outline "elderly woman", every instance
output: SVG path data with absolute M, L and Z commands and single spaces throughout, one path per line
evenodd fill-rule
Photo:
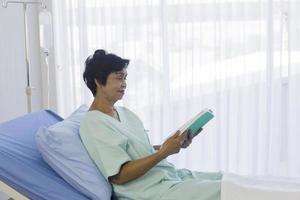
M 193 200 L 197 199 L 202 200 L 216 200 L 220 199 L 220 185 L 221 173 L 207 173 L 191 171 L 187 169 L 176 169 L 173 164 L 167 162 L 166 158 L 171 155 L 179 152 L 181 148 L 187 148 L 193 139 L 187 137 L 187 133 L 176 132 L 161 145 L 151 146 L 148 136 L 141 121 L 135 114 L 125 107 L 118 107 L 114 104 L 122 98 L 126 90 L 126 86 L 127 68 L 129 61 L 113 54 L 108 54 L 103 50 L 97 50 L 94 54 L 88 57 L 85 63 L 85 70 L 83 76 L 85 82 L 93 94 L 94 99 L 87 114 L 81 123 L 80 131 L 80 135 L 85 146 L 91 157 L 106 179 L 112 184 L 114 193 L 118 199 L 149 200 L 172 200 Z

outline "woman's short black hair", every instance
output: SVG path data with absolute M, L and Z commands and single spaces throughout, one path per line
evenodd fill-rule
M 101 85 L 106 85 L 108 75 L 113 72 L 120 71 L 127 67 L 129 63 L 129 59 L 124 59 L 116 55 L 107 53 L 104 49 L 99 49 L 94 52 L 94 54 L 88 57 L 85 62 L 85 70 L 83 74 L 83 77 L 84 81 L 93 94 L 94 98 L 96 94 L 96 89 L 95 78 Z

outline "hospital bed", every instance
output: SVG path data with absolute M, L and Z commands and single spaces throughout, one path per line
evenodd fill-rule
M 58 122 L 64 120 L 59 116 L 50 110 L 41 110 L 43 111 L 34 112 L 7 122 L 0 124 L 0 182 L 2 182 L 28 198 L 34 200 L 63 200 L 67 199 L 78 200 L 85 200 L 89 199 L 66 182 L 43 160 L 41 155 L 38 151 L 35 140 L 35 133 L 41 126 L 48 127 Z M 300 200 L 300 179 L 271 179 L 267 177 L 247 177 L 230 174 L 224 174 L 222 182 L 222 189 L 221 200 Z
M 33 200 L 63 200 L 67 199 L 78 200 L 87 200 L 88 198 L 79 192 L 62 179 L 56 172 L 51 169 L 47 163 L 45 163 L 38 151 L 35 140 L 35 134 L 39 127 L 43 126 L 47 127 L 64 119 L 49 110 L 41 110 L 43 111 L 34 112 L 7 122 L 0 124 L 0 181 L 1 181 L 26 197 Z

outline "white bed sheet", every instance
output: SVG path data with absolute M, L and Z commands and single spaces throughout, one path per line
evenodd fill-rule
M 223 177 L 222 184 L 221 200 L 300 200 L 300 178 L 285 178 L 263 177 L 253 177 L 243 176 L 232 174 L 227 174 L 225 173 Z

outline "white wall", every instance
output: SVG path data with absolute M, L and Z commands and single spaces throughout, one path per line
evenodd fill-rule
M 0 4 L 0 122 L 8 120 L 27 113 L 27 100 L 25 91 L 26 87 L 26 74 L 24 36 L 24 23 L 23 8 L 22 4 L 9 4 L 7 8 L 3 8 Z M 42 87 L 40 58 L 39 35 L 38 12 L 38 5 L 28 5 L 28 26 L 29 48 L 29 55 L 31 71 L 31 85 L 35 88 L 32 93 L 32 109 L 33 111 L 41 109 L 43 106 Z

